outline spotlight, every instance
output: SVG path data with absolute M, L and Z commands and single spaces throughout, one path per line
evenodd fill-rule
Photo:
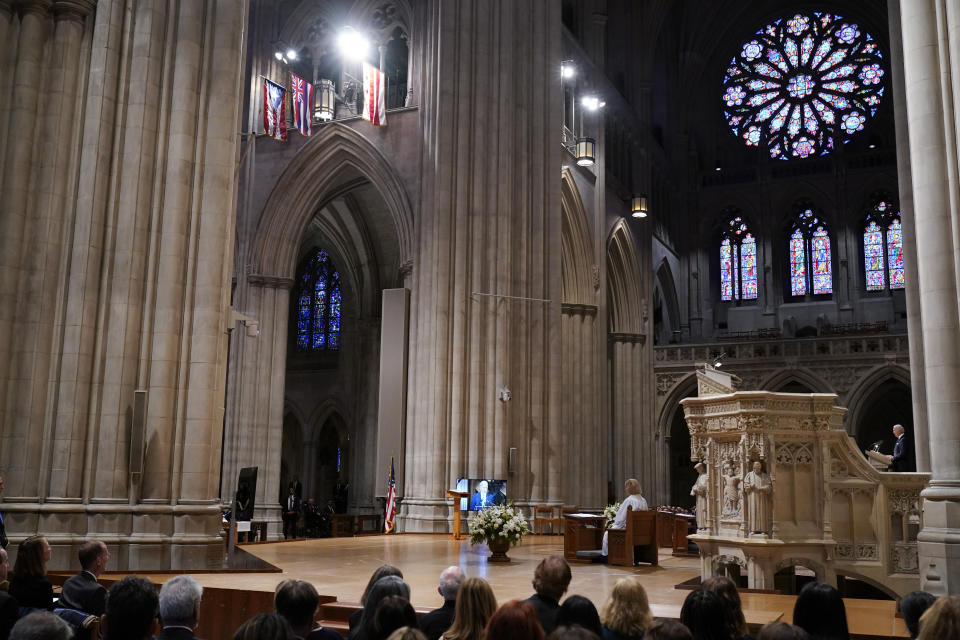
M 596 111 L 600 106 L 600 100 L 595 96 L 583 96 L 581 100 L 582 105 L 587 109 L 591 111 Z
M 346 27 L 340 33 L 337 40 L 338 48 L 343 57 L 353 60 L 361 60 L 366 56 L 369 46 L 369 41 L 354 29 L 350 27 Z
M 574 77 L 576 73 L 576 70 L 571 61 L 566 61 L 561 64 L 561 75 L 563 79 L 570 79 Z
M 278 61 L 282 61 L 283 59 L 283 55 L 280 51 L 276 51 L 274 55 L 275 57 Z
M 292 48 L 287 50 L 286 55 L 290 60 L 296 60 L 297 58 L 297 52 L 293 49 Z

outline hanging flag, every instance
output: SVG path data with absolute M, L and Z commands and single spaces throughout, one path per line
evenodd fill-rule
M 308 136 L 312 135 L 312 120 L 311 107 L 314 102 L 314 89 L 312 84 L 307 82 L 303 79 L 291 72 L 291 101 L 294 114 L 294 118 L 295 126 L 303 136 Z
M 386 498 L 384 533 L 393 533 L 395 528 L 396 504 L 396 487 L 394 471 L 393 456 L 391 456 L 390 469 L 390 473 L 388 483 L 388 490 Z
M 285 97 L 285 89 L 265 78 L 263 91 L 264 99 L 263 112 L 265 134 L 281 141 L 287 141 Z
M 363 74 L 364 96 L 362 118 L 377 126 L 386 125 L 385 88 L 385 74 L 373 66 L 367 63 L 363 63 Z

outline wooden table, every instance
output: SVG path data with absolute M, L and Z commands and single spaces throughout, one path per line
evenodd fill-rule
M 567 561 L 577 561 L 577 551 L 594 550 L 601 550 L 606 518 L 601 514 L 595 514 L 569 513 L 564 515 L 564 556 Z
M 446 496 L 454 498 L 453 511 L 452 536 L 454 540 L 460 540 L 462 536 L 461 533 L 461 511 L 460 507 L 461 503 L 461 499 L 470 495 L 469 492 L 464 492 L 453 490 L 446 490 Z

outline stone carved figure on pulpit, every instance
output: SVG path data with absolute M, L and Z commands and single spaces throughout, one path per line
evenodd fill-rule
M 743 483 L 743 491 L 746 497 L 748 534 L 769 534 L 771 518 L 772 484 L 768 474 L 763 471 L 761 461 L 753 461 L 752 469 L 745 477 Z
M 727 462 L 724 466 L 725 474 L 723 477 L 724 482 L 722 515 L 735 517 L 740 515 L 741 510 L 740 489 L 741 478 L 736 474 L 736 465 L 732 462 Z
M 708 477 L 706 465 L 702 462 L 698 462 L 694 467 L 699 475 L 692 488 L 690 495 L 696 497 L 696 521 L 698 530 L 705 530 L 708 526 L 708 519 L 707 508 L 708 500 L 707 496 L 708 488 Z

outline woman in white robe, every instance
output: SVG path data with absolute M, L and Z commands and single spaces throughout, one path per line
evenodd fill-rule
M 611 528 L 614 529 L 625 529 L 626 525 L 628 510 L 648 510 L 648 506 L 646 500 L 642 497 L 640 483 L 635 479 L 630 479 L 625 482 L 625 490 L 627 494 L 627 498 L 622 501 Z M 604 531 L 602 546 L 602 554 L 605 558 L 608 554 L 608 532 Z

